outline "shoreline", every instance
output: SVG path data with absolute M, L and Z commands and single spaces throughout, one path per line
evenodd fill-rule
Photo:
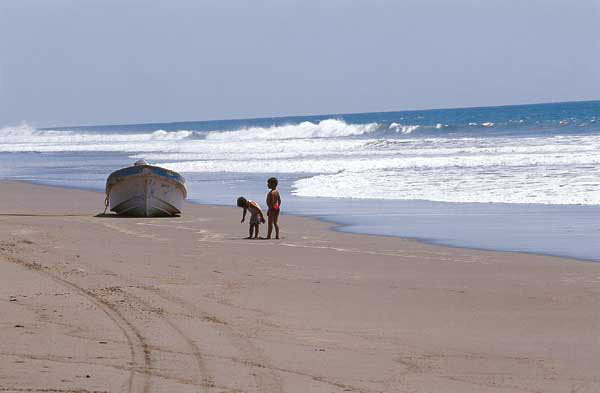
M 325 217 L 325 215 L 313 214 L 292 213 L 286 212 L 286 216 L 292 216 L 316 220 L 330 225 L 330 230 L 340 233 L 344 233 L 368 236 L 385 237 L 418 242 L 426 245 L 446 247 L 456 249 L 461 249 L 477 251 L 522 254 L 535 256 L 559 258 L 581 263 L 600 263 L 600 258 L 595 259 L 591 258 L 576 257 L 568 254 L 557 254 L 532 251 L 512 250 L 489 247 L 482 247 L 458 245 L 433 238 L 393 235 L 377 233 L 348 229 L 355 225 L 350 223 L 344 223 Z M 48 182 L 29 180 L 20 180 L 0 179 L 0 182 L 11 181 L 21 182 L 29 184 L 68 189 L 89 191 L 104 194 L 104 192 L 94 187 L 83 187 L 63 185 L 55 185 Z M 237 209 L 232 205 L 213 203 L 205 203 L 200 201 L 186 200 L 186 204 L 191 204 L 199 206 L 209 206 L 230 208 Z M 513 206 L 511 205 L 528 206 L 532 205 L 536 206 L 539 204 L 517 204 L 497 203 L 497 205 Z M 485 207 L 488 203 L 469 203 Z M 550 205 L 560 207 L 578 206 L 580 205 Z M 457 202 L 442 202 L 450 204 L 461 204 Z M 428 203 L 439 203 L 435 201 L 422 201 Z M 543 203 L 538 205 L 545 206 Z
M 0 300 L 4 318 L 0 325 L 0 388 L 6 391 L 159 392 L 333 393 L 352 392 L 377 393 L 400 392 L 488 393 L 534 391 L 560 393 L 575 389 L 585 393 L 600 390 L 595 361 L 600 355 L 597 343 L 600 315 L 596 311 L 600 298 L 600 264 L 575 264 L 564 258 L 450 248 L 404 239 L 336 232 L 327 223 L 309 218 L 282 215 L 282 241 L 247 241 L 247 225 L 239 224 L 239 210 L 229 207 L 187 204 L 182 217 L 166 218 L 96 217 L 102 193 L 17 182 L 0 182 Z
M 485 252 L 493 252 L 511 254 L 521 254 L 542 257 L 557 258 L 582 263 L 600 263 L 600 260 L 588 259 L 572 257 L 567 255 L 561 255 L 537 252 L 515 251 L 487 248 L 483 248 L 463 246 L 457 246 L 447 243 L 439 242 L 435 240 L 431 240 L 426 238 L 399 236 L 394 235 L 378 234 L 363 232 L 357 232 L 342 229 L 352 226 L 349 224 L 342 224 L 317 216 L 288 213 L 287 215 L 312 219 L 326 223 L 331 224 L 330 230 L 343 234 L 352 234 L 366 236 L 392 238 L 410 241 L 414 241 L 425 245 L 442 247 L 460 250 L 467 250 Z M 218 205 L 200 204 L 198 205 L 217 206 L 227 207 L 225 205 Z

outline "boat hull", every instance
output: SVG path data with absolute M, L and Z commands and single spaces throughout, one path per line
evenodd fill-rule
M 172 216 L 181 214 L 183 203 L 187 195 L 185 182 L 181 176 L 175 172 L 158 167 L 146 165 L 123 168 L 111 174 L 107 181 L 106 191 L 110 210 L 118 214 L 141 217 L 149 217 Z

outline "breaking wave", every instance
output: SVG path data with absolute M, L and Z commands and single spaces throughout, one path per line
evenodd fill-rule
M 87 132 L 67 130 L 38 130 L 28 125 L 21 126 L 0 128 L 0 152 L 61 152 L 102 151 L 116 152 L 121 151 L 126 152 L 149 151 L 171 151 L 177 148 L 177 141 L 203 139 L 206 133 L 186 130 L 172 131 L 158 130 L 146 133 L 123 133 L 117 132 L 103 133 Z
M 211 140 L 271 140 L 294 139 L 319 138 L 335 138 L 353 136 L 359 136 L 373 133 L 381 127 L 377 123 L 361 124 L 348 124 L 342 120 L 334 119 L 328 119 L 315 123 L 308 121 L 293 125 L 284 125 L 268 127 L 254 127 L 242 129 L 234 131 L 216 131 L 210 132 L 206 135 L 206 139 Z
M 217 142 L 236 141 L 257 141 L 306 139 L 330 139 L 371 135 L 381 128 L 378 123 L 360 124 L 349 124 L 341 120 L 333 119 L 329 119 L 314 123 L 307 121 L 295 124 L 266 127 L 251 127 L 230 131 L 215 130 L 211 131 L 181 130 L 168 131 L 163 129 L 147 132 L 104 131 L 64 130 L 38 130 L 26 124 L 14 127 L 0 128 L 0 151 L 13 152 L 38 151 L 42 152 L 79 151 L 168 151 L 180 150 L 181 146 L 174 143 L 179 141 L 191 144 L 204 140 Z
M 404 125 L 400 124 L 393 122 L 395 123 L 390 124 L 389 129 L 402 134 L 410 134 L 417 129 L 421 126 L 417 125 Z

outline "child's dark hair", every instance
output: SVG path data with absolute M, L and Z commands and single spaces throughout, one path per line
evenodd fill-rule
M 277 188 L 278 182 L 277 178 L 274 177 L 270 177 L 272 178 L 269 178 L 267 182 L 269 183 L 267 184 L 274 184 L 275 188 L 276 186 Z
M 246 207 L 248 203 L 248 201 L 243 197 L 239 197 L 237 200 L 237 206 L 240 207 Z

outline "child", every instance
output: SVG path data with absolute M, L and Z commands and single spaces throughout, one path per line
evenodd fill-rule
M 268 178 L 268 187 L 270 190 L 267 195 L 266 201 L 268 208 L 268 234 L 266 239 L 271 239 L 271 237 L 273 226 L 275 226 L 275 239 L 279 239 L 279 232 L 278 219 L 280 211 L 281 199 L 280 195 L 277 189 L 278 181 L 275 177 Z
M 239 197 L 237 200 L 237 206 L 243 208 L 243 214 L 241 222 L 242 223 L 245 221 L 246 213 L 249 210 L 251 214 L 250 221 L 249 232 L 249 236 L 245 239 L 258 239 L 259 231 L 259 223 L 265 223 L 264 215 L 259 205 L 255 202 L 250 200 L 250 201 L 243 197 Z

